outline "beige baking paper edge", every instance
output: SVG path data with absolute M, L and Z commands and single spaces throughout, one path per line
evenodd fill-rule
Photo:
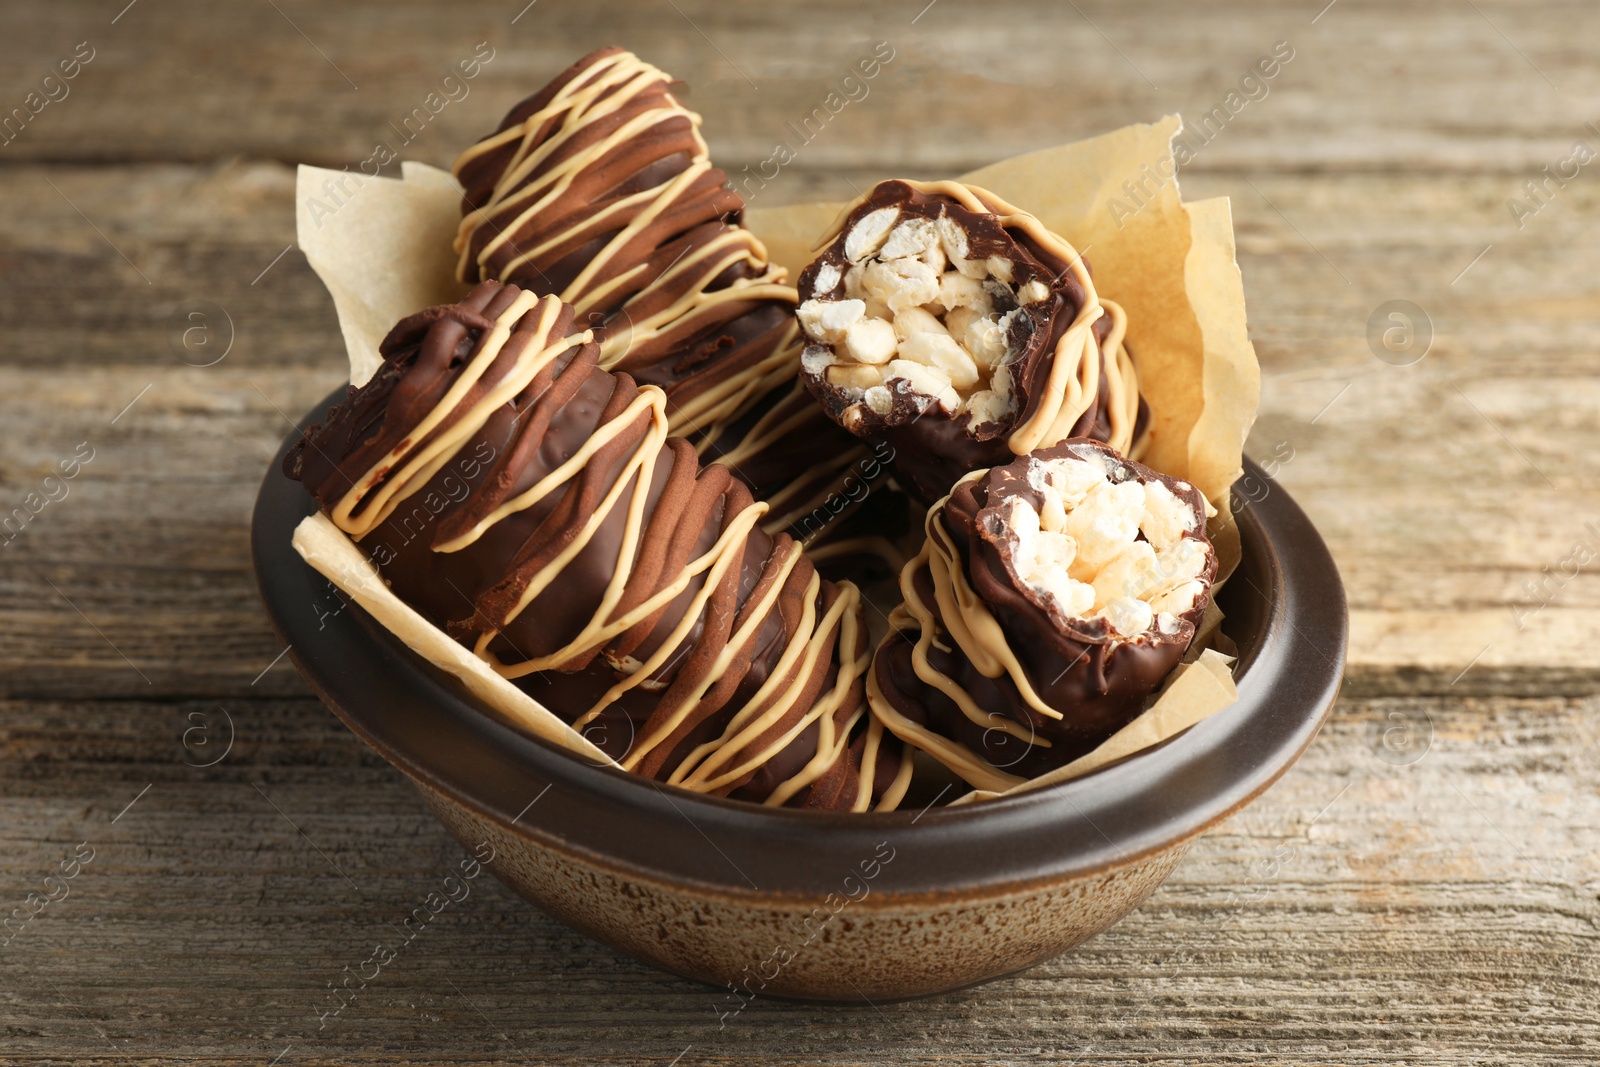
M 974 790 L 950 802 L 954 806 L 1034 790 L 1078 778 L 1166 741 L 1236 701 L 1237 694 L 1230 668 L 1232 658 L 1208 647 L 1193 661 L 1182 664 L 1168 679 L 1160 696 L 1148 709 L 1091 752 L 1067 764 L 1004 791 Z
M 461 187 L 449 173 L 424 164 L 405 162 L 400 180 L 300 165 L 296 185 L 297 244 L 333 298 L 349 358 L 351 385 L 362 386 L 380 366 L 379 343 L 400 319 L 437 304 L 454 302 L 468 290 L 456 280 L 452 247 L 460 217 Z
M 484 661 L 422 617 L 390 590 L 367 555 L 324 514 L 319 512 L 301 521 L 293 536 L 293 546 L 308 563 L 366 610 L 379 624 L 428 661 L 458 678 L 474 695 L 529 732 L 595 762 L 615 766 L 619 765 L 561 719 L 494 671 Z
M 1183 205 L 1175 178 L 1162 179 L 1182 120 L 1170 115 L 1156 123 L 1131 126 L 1092 139 L 1016 157 L 961 177 L 1025 209 L 1068 239 L 1090 262 L 1098 291 L 1128 310 L 1128 346 L 1135 355 L 1152 420 L 1143 459 L 1152 467 L 1195 484 L 1219 512 L 1211 531 L 1224 577 L 1237 563 L 1239 546 L 1229 507 L 1229 489 L 1242 471 L 1240 457 L 1259 399 L 1259 368 L 1245 326 L 1242 280 L 1236 264 L 1230 212 L 1225 197 Z M 352 383 L 365 382 L 379 364 L 378 344 L 396 320 L 428 306 L 457 299 L 465 288 L 454 279 L 453 241 L 459 217 L 459 187 L 446 171 L 406 162 L 400 180 L 369 178 L 332 214 L 310 203 L 346 173 L 301 166 L 297 188 L 298 243 L 334 298 L 350 359 Z M 346 535 L 320 514 L 300 524 L 294 545 L 307 560 L 414 650 L 461 679 L 476 695 L 534 734 L 608 764 L 617 765 L 570 727 L 400 601 Z M 1166 740 L 1237 700 L 1228 656 L 1210 647 L 1176 669 L 1151 707 L 1095 750 L 1071 763 L 1005 792 L 1022 792 L 1078 777 Z M 796 278 L 843 204 L 749 209 L 745 223 L 761 238 L 773 260 Z M 956 803 L 1003 795 L 979 790 Z

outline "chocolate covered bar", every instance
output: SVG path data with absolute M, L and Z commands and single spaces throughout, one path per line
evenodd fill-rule
M 798 318 L 806 337 L 801 378 L 833 419 L 852 434 L 893 447 L 897 469 L 925 504 L 945 496 L 959 477 L 1074 437 L 1089 437 L 1129 452 L 1141 428 L 1142 411 L 1134 365 L 1123 342 L 1127 323 L 1119 305 L 1098 297 L 1087 264 L 1072 246 L 1028 215 L 987 191 L 957 182 L 887 181 L 851 205 L 823 241 L 824 250 L 800 276 Z
M 464 187 L 463 218 L 457 240 L 458 276 L 466 282 L 494 279 L 558 296 L 574 306 L 580 322 L 595 328 L 603 366 L 666 390 L 672 431 L 685 437 L 699 431 L 712 438 L 740 415 L 793 389 L 799 359 L 794 290 L 756 237 L 739 224 L 744 202 L 711 161 L 699 128 L 701 119 L 672 96 L 670 76 L 623 49 L 612 47 L 592 52 L 508 113 L 497 131 L 462 153 L 453 170 Z
M 893 807 L 910 777 L 899 743 L 866 711 L 862 677 L 869 655 L 856 587 L 823 581 L 794 539 L 759 529 L 765 509 L 722 464 L 701 466 L 690 443 L 670 436 L 663 391 L 600 368 L 600 346 L 561 300 L 486 281 L 459 304 L 431 308 L 398 323 L 381 345 L 382 367 L 305 435 L 285 460 L 285 474 L 304 483 L 334 523 L 361 546 L 395 594 L 584 734 L 630 771 L 689 789 L 771 804 L 848 810 Z
M 830 520 L 828 530 L 809 529 L 847 491 L 846 481 L 866 450 L 827 419 L 797 382 L 801 342 L 794 316 L 797 294 L 759 240 L 740 224 L 743 201 L 711 163 L 698 116 L 673 97 L 671 77 L 629 52 L 610 46 L 585 57 L 507 114 L 498 130 L 461 154 L 454 169 L 465 190 L 457 242 L 459 278 L 471 282 L 494 279 L 562 297 L 595 332 L 602 366 L 664 389 L 671 432 L 691 439 L 702 461 L 719 460 L 773 507 L 762 526 L 771 534 L 788 530 L 805 539 L 858 540 L 858 531 Z M 835 552 L 833 572 L 859 574 L 883 567 L 845 566 Z
M 976 788 L 1001 791 L 1084 756 L 1134 718 L 1188 650 L 1210 598 L 1218 560 L 1206 535 L 1206 502 L 1195 487 L 1128 460 L 1106 445 L 1080 437 L 965 477 L 927 513 L 925 547 L 900 575 L 903 604 L 890 619 L 895 630 L 876 651 L 867 689 L 875 715 L 901 739 L 935 758 Z

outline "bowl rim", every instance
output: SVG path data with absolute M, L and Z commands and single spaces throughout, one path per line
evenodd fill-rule
M 1282 487 L 1246 457 L 1245 472 L 1262 491 L 1256 500 L 1235 499 L 1244 557 L 1222 596 L 1254 598 L 1261 625 L 1250 647 L 1241 649 L 1237 702 L 1162 745 L 1075 781 L 973 805 L 859 814 L 780 809 L 692 793 L 586 760 L 509 726 L 451 679 L 386 633 L 356 605 L 329 615 L 330 583 L 302 560 L 289 541 L 295 524 L 315 510 L 311 496 L 280 472 L 282 457 L 302 432 L 298 428 L 283 444 L 263 480 L 252 519 L 252 554 L 259 592 L 275 631 L 304 679 L 347 728 L 418 784 L 517 836 L 631 879 L 646 879 L 731 897 L 814 901 L 830 893 L 855 894 L 848 884 L 876 861 L 871 891 L 878 905 L 910 898 L 1012 894 L 1125 866 L 1204 832 L 1254 800 L 1292 766 L 1326 720 L 1342 680 L 1348 625 L 1343 587 L 1332 557 L 1310 521 Z M 342 387 L 312 409 L 300 426 L 316 421 L 345 394 Z

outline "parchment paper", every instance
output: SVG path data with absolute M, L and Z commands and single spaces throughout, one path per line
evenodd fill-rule
M 467 291 L 454 277 L 456 259 L 451 248 L 460 218 L 461 187 L 448 172 L 423 164 L 405 161 L 400 179 L 379 178 L 302 165 L 298 168 L 296 193 L 297 243 L 333 298 L 349 356 L 351 385 L 362 386 L 380 366 L 379 343 L 398 320 L 431 306 L 455 301 Z
M 1231 673 L 1232 658 L 1207 647 L 1193 660 L 1182 664 L 1168 677 L 1158 698 L 1145 712 L 1089 753 L 1065 765 L 1002 792 L 975 789 L 951 802 L 952 806 L 1034 790 L 1081 777 L 1169 739 L 1236 701 L 1237 693 Z
M 960 178 L 997 193 L 1066 237 L 1088 261 L 1098 291 L 1128 311 L 1127 342 L 1152 419 L 1140 459 L 1153 468 L 1196 484 L 1218 513 L 1210 527 L 1222 581 L 1239 561 L 1239 541 L 1229 507 L 1229 489 L 1242 472 L 1241 453 L 1259 402 L 1259 369 L 1247 330 L 1228 202 L 1225 198 L 1183 204 L 1174 174 L 1170 143 L 1183 126 L 1176 115 L 997 163 Z M 457 299 L 466 289 L 453 278 L 460 189 L 448 172 L 406 162 L 401 180 L 369 178 L 332 213 L 310 202 L 346 173 L 301 166 L 297 190 L 299 244 L 334 298 L 349 355 L 352 383 L 364 383 L 378 365 L 378 343 L 398 319 L 431 305 Z M 320 514 L 303 522 L 294 545 L 308 561 L 417 652 L 461 679 L 474 693 L 530 732 L 604 763 L 616 765 L 582 736 L 393 596 L 359 548 Z M 1007 792 L 1026 791 L 1081 776 L 1170 738 L 1237 700 L 1226 639 L 1214 628 L 1221 615 L 1212 607 L 1202 639 L 1145 712 L 1090 754 Z M 810 260 L 815 246 L 845 205 L 836 203 L 748 209 L 745 221 L 792 280 Z M 999 795 L 980 790 L 961 798 L 960 804 Z
M 457 677 L 473 693 L 518 726 L 539 737 L 573 751 L 593 762 L 619 767 L 617 763 L 537 701 L 498 674 L 472 652 L 426 620 L 391 591 L 365 553 L 323 513 L 307 517 L 297 526 L 292 543 L 302 557 L 371 615 L 383 627 L 436 666 Z

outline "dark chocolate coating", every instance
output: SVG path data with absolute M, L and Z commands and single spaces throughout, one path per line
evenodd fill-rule
M 689 443 L 675 438 L 653 446 L 646 439 L 648 412 L 628 425 L 561 489 L 494 523 L 476 540 L 455 552 L 437 551 L 568 460 L 640 394 L 630 375 L 609 373 L 597 366 L 597 345 L 575 341 L 478 429 L 429 480 L 360 541 L 398 597 L 469 645 L 480 632 L 500 631 L 488 649 L 505 664 L 554 653 L 572 641 L 593 617 L 617 567 L 617 552 L 628 523 L 626 505 L 611 509 L 590 541 L 515 618 L 506 621 L 531 576 L 572 540 L 640 446 L 658 449 L 640 528 L 642 534 L 616 616 L 670 585 L 688 561 L 708 550 L 729 522 L 751 505 L 750 491 L 721 465 L 700 466 Z M 284 468 L 331 511 L 372 466 L 411 436 L 436 407 L 520 289 L 486 281 L 458 305 L 433 308 L 398 323 L 380 347 L 385 362 L 369 383 L 351 393 L 287 455 Z M 629 689 L 586 728 L 585 735 L 613 756 L 622 757 L 681 693 L 703 679 L 762 594 L 773 585 L 790 538 L 769 536 L 757 528 L 746 535 L 741 553 L 672 655 L 644 688 Z M 772 672 L 796 629 L 814 568 L 802 557 L 784 580 L 774 606 L 684 720 L 636 769 L 664 780 L 696 745 L 716 738 Z M 512 680 L 569 722 L 625 675 L 612 665 L 646 660 L 664 644 L 705 583 L 702 574 L 655 614 L 605 643 L 571 655 L 557 667 Z M 753 770 L 717 792 L 759 801 L 817 754 L 815 722 Z M 843 650 L 837 630 L 781 722 L 740 750 L 745 757 L 761 752 L 835 684 Z M 855 745 L 828 772 L 789 800 L 793 806 L 826 806 L 854 801 L 867 716 L 861 716 Z M 480 397 L 506 376 L 529 342 L 531 313 L 524 315 L 469 396 Z M 833 717 L 841 730 L 864 700 L 859 679 Z M 824 581 L 815 597 L 819 620 L 841 593 L 840 587 Z M 880 750 L 879 793 L 898 768 L 898 752 Z M 571 308 L 564 305 L 551 338 L 575 336 Z
M 1119 639 L 1105 620 L 1070 617 L 1043 605 L 1014 580 L 1008 543 L 983 528 L 982 513 L 1018 496 L 1038 508 L 1043 501 L 1026 479 L 1027 462 L 1069 456 L 1073 447 L 1091 447 L 1114 460 L 1116 468 L 1143 483 L 1159 480 L 1195 511 L 1196 527 L 1183 536 L 1205 542 L 1205 502 L 1196 488 L 1126 459 L 1100 442 L 1077 438 L 1020 458 L 957 487 L 941 510 L 940 520 L 957 546 L 969 583 L 996 619 L 1038 696 L 1050 707 L 1064 713 L 1060 720 L 1040 714 L 1023 699 L 1008 674 L 992 679 L 979 673 L 954 641 L 936 642 L 929 652 L 930 664 L 964 688 L 984 710 L 1005 716 L 1050 743 L 1050 747 L 1028 744 L 1002 731 L 976 725 L 946 695 L 916 676 L 911 655 L 916 634 L 892 633 L 877 649 L 873 670 L 881 693 L 901 715 L 961 744 L 1001 770 L 1023 777 L 1034 777 L 1088 753 L 1139 714 L 1150 697 L 1186 654 L 1207 606 L 1216 570 L 1215 553 L 1209 553 L 1200 579 L 1205 590 L 1179 618 L 1176 632 L 1167 636 L 1154 627 L 1133 639 Z M 917 572 L 919 598 L 937 612 L 931 572 L 925 567 Z
M 1051 372 L 1056 345 L 1083 308 L 1087 294 L 1071 269 L 1071 262 L 1040 243 L 1022 228 L 1004 226 L 999 215 L 971 210 L 947 195 L 925 192 L 903 181 L 884 181 L 845 219 L 836 237 L 802 273 L 797 284 L 801 303 L 819 297 L 815 283 L 824 266 L 831 266 L 843 275 L 852 265 L 845 251 L 845 241 L 855 225 L 873 211 L 897 206 L 902 217 L 938 218 L 942 214 L 951 218 L 966 232 L 970 260 L 999 256 L 1012 262 L 1015 287 L 1037 279 L 1050 289 L 1046 300 L 1027 305 L 1010 326 L 1009 341 L 1021 354 L 1011 363 L 1015 404 L 1013 416 L 1001 422 L 974 424 L 970 414 L 949 415 L 936 405 L 924 406 L 901 387 L 891 387 L 894 402 L 886 415 L 857 404 L 860 420 L 853 428 L 846 423 L 843 412 L 857 402 L 819 375 L 802 370 L 801 379 L 834 421 L 862 438 L 892 446 L 896 455 L 895 464 L 911 493 L 927 506 L 940 498 L 966 473 L 1011 462 L 1015 456 L 1006 443 L 1011 433 L 1033 416 Z M 1105 440 L 1110 436 L 1108 382 L 1102 358 L 1098 395 L 1073 426 L 1068 436 Z M 1104 315 L 1092 326 L 1098 343 L 1106 337 L 1112 324 Z M 996 306 L 1001 313 L 1013 306 Z
M 753 388 L 722 427 L 702 427 L 691 434 L 706 461 L 733 453 L 762 414 L 789 401 L 800 352 L 792 293 L 741 224 L 744 201 L 709 164 L 696 117 L 673 98 L 669 77 L 620 48 L 607 46 L 582 58 L 508 113 L 496 131 L 462 154 L 454 170 L 464 187 L 463 214 L 471 220 L 481 208 L 487 215 L 463 232 L 460 269 L 463 281 L 495 279 L 559 297 L 582 308 L 579 318 L 606 347 L 605 367 L 666 391 L 674 419 L 708 392 L 764 380 L 764 388 Z M 854 440 L 808 404 L 807 421 L 781 441 L 730 465 L 762 500 L 797 478 L 838 479 Z M 698 257 L 719 257 L 714 244 L 747 252 L 707 280 Z M 568 167 L 567 184 L 551 195 L 518 198 Z M 745 282 L 766 287 L 748 299 L 703 300 Z M 636 327 L 686 300 L 691 304 L 654 333 Z M 795 368 L 775 375 L 758 369 L 782 356 Z M 580 273 L 604 250 L 609 257 L 593 275 L 579 282 Z M 508 182 L 507 170 L 548 151 Z M 664 188 L 681 175 L 693 179 L 675 190 Z M 486 254 L 489 241 L 508 236 L 509 241 Z M 641 227 L 610 248 L 630 224 Z

